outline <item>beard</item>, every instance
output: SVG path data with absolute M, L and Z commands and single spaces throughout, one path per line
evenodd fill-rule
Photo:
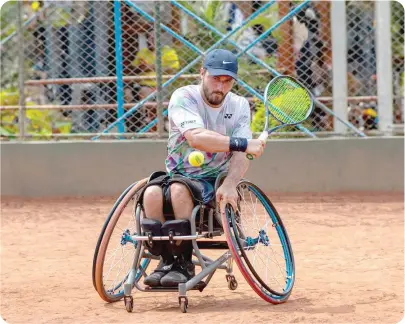
M 224 100 L 225 98 L 225 94 L 221 92 L 210 92 L 208 88 L 205 85 L 203 81 L 203 90 L 205 97 L 209 104 L 216 106 L 221 104 Z

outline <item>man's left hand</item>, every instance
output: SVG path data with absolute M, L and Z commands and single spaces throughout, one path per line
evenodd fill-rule
M 218 189 L 216 193 L 216 200 L 219 205 L 221 213 L 224 214 L 225 212 L 225 208 L 228 203 L 233 207 L 234 211 L 238 210 L 237 209 L 237 205 L 238 195 L 235 184 L 224 182 Z

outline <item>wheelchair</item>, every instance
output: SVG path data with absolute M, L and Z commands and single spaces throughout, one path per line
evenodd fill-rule
M 143 292 L 177 292 L 180 309 L 184 314 L 189 306 L 187 290 L 204 290 L 217 270 L 226 270 L 225 279 L 230 290 L 237 290 L 238 283 L 233 273 L 233 261 L 237 264 L 240 272 L 254 291 L 265 301 L 274 304 L 279 304 L 287 301 L 292 291 L 295 280 L 295 268 L 293 252 L 285 227 L 274 206 L 260 188 L 244 178 L 237 184 L 238 200 L 238 210 L 234 210 L 229 204 L 226 208 L 225 213 L 221 214 L 215 201 L 206 205 L 200 204 L 194 207 L 190 220 L 191 234 L 179 236 L 172 230 L 164 236 L 157 236 L 142 229 L 143 215 L 139 200 L 141 189 L 150 181 L 150 177 L 132 184 L 119 196 L 109 214 L 100 233 L 94 253 L 92 274 L 93 286 L 103 300 L 107 302 L 115 302 L 123 299 L 126 310 L 132 313 L 134 305 L 132 294 L 134 288 Z M 160 259 L 149 251 L 154 242 L 163 240 L 173 242 L 180 240 L 191 240 L 193 248 L 193 263 L 202 269 L 193 278 L 177 287 L 151 287 L 143 285 L 141 279 L 147 276 L 150 262 Z M 203 254 L 201 250 L 211 250 L 209 249 L 226 250 L 216 261 Z M 221 173 L 216 179 L 215 192 L 226 177 L 226 173 Z

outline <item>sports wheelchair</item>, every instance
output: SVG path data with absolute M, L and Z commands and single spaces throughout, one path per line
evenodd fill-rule
M 292 248 L 285 228 L 279 215 L 267 196 L 255 185 L 244 178 L 237 184 L 238 200 L 238 210 L 234 211 L 230 204 L 226 208 L 225 213 L 221 214 L 215 201 L 205 205 L 199 204 L 193 209 L 190 221 L 191 234 L 179 236 L 173 230 L 164 236 L 157 236 L 142 229 L 143 215 L 139 200 L 141 189 L 150 181 L 150 177 L 130 185 L 117 199 L 106 220 L 100 234 L 94 253 L 92 275 L 94 287 L 102 299 L 108 302 L 114 302 L 123 299 L 127 311 L 132 312 L 134 304 L 132 294 L 133 287 L 144 292 L 178 292 L 179 307 L 183 313 L 187 312 L 188 304 L 187 291 L 194 290 L 203 291 L 210 281 L 216 270 L 221 269 L 227 271 L 225 276 L 229 290 L 237 290 L 238 284 L 233 272 L 233 261 L 235 261 L 242 275 L 256 293 L 267 302 L 277 304 L 287 301 L 293 289 L 295 278 L 295 268 Z M 150 287 L 142 284 L 141 278 L 146 277 L 152 260 L 159 260 L 158 256 L 151 254 L 149 250 L 154 241 L 168 240 L 172 244 L 179 240 L 191 240 L 193 248 L 193 263 L 202 268 L 191 280 L 176 287 Z M 221 249 L 226 251 L 214 261 L 200 252 L 208 249 Z M 216 180 L 215 191 L 226 177 L 226 173 L 221 173 Z

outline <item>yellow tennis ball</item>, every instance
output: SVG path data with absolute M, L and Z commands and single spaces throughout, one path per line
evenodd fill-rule
M 197 167 L 201 166 L 204 162 L 204 156 L 201 152 L 197 151 L 195 151 L 191 153 L 188 158 L 190 165 Z
M 32 9 L 35 11 L 37 11 L 39 9 L 40 5 L 41 4 L 37 1 L 34 1 L 31 5 Z

